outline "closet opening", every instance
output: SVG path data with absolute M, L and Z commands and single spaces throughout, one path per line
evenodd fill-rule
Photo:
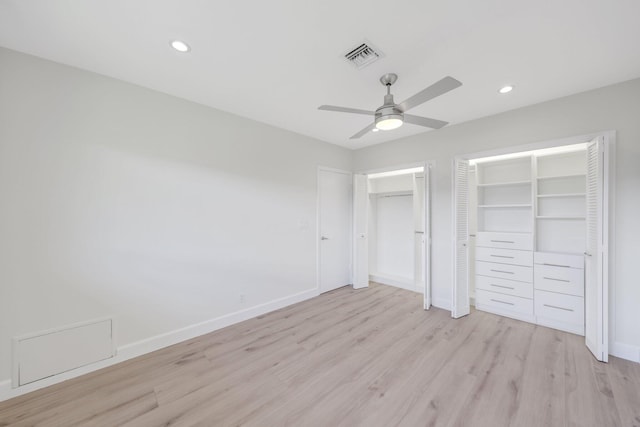
M 596 136 L 573 138 L 561 144 L 498 155 L 471 155 L 466 158 L 456 158 L 454 166 L 454 239 L 455 243 L 452 317 L 460 317 L 470 313 L 470 304 L 480 310 L 584 336 L 587 346 L 598 360 L 607 361 L 609 229 L 610 189 L 609 173 L 614 136 L 608 133 Z
M 354 247 L 357 251 L 354 255 L 356 276 L 360 272 L 360 287 L 364 286 L 364 281 L 372 281 L 424 294 L 424 308 L 428 309 L 431 304 L 430 281 L 430 257 L 429 164 L 422 165 L 356 175 L 354 186 L 355 190 L 355 215 L 354 222 L 356 231 Z M 354 278 L 354 286 L 358 280 Z

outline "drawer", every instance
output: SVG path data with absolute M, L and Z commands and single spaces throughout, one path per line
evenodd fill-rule
M 526 298 L 533 299 L 533 285 L 529 283 L 503 279 L 484 276 L 475 276 L 475 285 L 476 289 L 480 289 Z
M 477 235 L 476 245 L 482 247 L 487 247 L 524 250 L 533 250 L 533 237 L 531 233 L 510 233 L 488 232 L 478 232 Z
M 531 283 L 533 282 L 533 267 L 518 266 L 480 261 L 476 261 L 476 274 L 478 275 L 501 278 L 509 280 L 513 280 Z
M 476 260 L 526 266 L 533 267 L 533 252 L 529 251 L 506 249 L 483 247 L 476 247 Z
M 584 269 L 584 255 L 579 255 L 567 254 L 543 252 L 534 252 L 534 262 L 535 264 L 565 267 L 569 267 L 573 268 Z
M 551 292 L 536 290 L 534 296 L 536 317 L 559 322 L 566 324 L 575 325 L 580 327 L 584 327 L 584 299 L 581 297 L 559 294 Z M 543 323 L 548 324 L 548 322 Z
M 558 267 L 546 265 L 536 265 L 534 267 L 534 285 L 535 289 L 548 291 L 577 296 L 584 297 L 584 270 L 580 269 L 564 267 Z
M 479 309 L 488 309 L 489 312 L 492 308 L 503 312 L 504 310 L 524 315 L 532 315 L 534 309 L 533 304 L 533 300 L 510 295 L 506 295 L 485 290 L 477 289 L 476 292 L 476 307 Z

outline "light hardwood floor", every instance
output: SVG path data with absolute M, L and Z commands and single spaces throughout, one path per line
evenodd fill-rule
M 612 357 L 609 364 L 598 363 L 585 348 L 582 337 L 477 311 L 462 319 L 452 320 L 449 312 L 435 308 L 425 313 L 421 308 L 421 295 L 373 283 L 370 288 L 356 291 L 347 286 L 318 297 L 79 378 L 0 403 L 0 425 L 21 426 L 228 426 L 494 426 L 640 426 L 640 365 Z

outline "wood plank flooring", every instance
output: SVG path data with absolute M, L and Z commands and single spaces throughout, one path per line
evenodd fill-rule
M 582 337 L 477 311 L 459 320 L 450 319 L 450 312 L 434 308 L 427 312 L 421 309 L 421 294 L 373 283 L 369 289 L 355 290 L 347 287 L 183 343 L 78 378 L 0 403 L 0 426 L 386 426 L 640 426 L 640 365 L 612 357 L 609 364 L 598 363 L 586 349 Z

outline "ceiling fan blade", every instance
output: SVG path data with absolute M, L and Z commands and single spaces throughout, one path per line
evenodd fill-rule
M 328 111 L 342 112 L 358 114 L 369 115 L 373 115 L 376 113 L 373 111 L 371 111 L 351 108 L 335 106 L 327 105 L 322 105 L 317 109 L 321 110 Z
M 448 76 L 430 86 L 399 104 L 397 107 L 403 111 L 406 111 L 456 88 L 462 85 L 461 82 L 449 76 Z
M 354 135 L 349 138 L 351 139 L 357 139 L 361 137 L 369 132 L 375 127 L 375 123 L 372 123 Z
M 435 129 L 439 129 L 447 125 L 448 122 L 438 120 L 424 117 L 417 116 L 406 114 L 404 114 L 404 121 L 407 123 L 418 125 Z

